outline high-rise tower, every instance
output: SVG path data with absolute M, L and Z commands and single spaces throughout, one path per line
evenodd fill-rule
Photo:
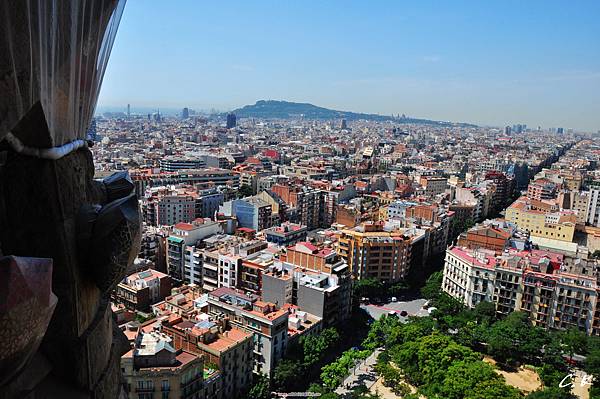
M 230 129 L 236 127 L 236 115 L 232 113 L 229 113 L 227 116 L 226 128 Z

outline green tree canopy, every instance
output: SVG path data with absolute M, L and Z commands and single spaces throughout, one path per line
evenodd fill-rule
M 354 282 L 353 288 L 355 297 L 366 297 L 370 298 L 379 296 L 383 293 L 384 286 L 382 282 L 374 278 L 367 278 L 363 279 L 360 279 Z
M 475 388 L 479 387 L 484 383 L 498 380 L 502 382 L 501 377 L 494 371 L 493 367 L 488 364 L 481 361 L 466 361 L 462 360 L 454 363 L 448 368 L 443 381 L 439 387 L 439 396 L 448 399 L 462 399 L 467 395 L 473 392 Z M 488 391 L 490 387 L 489 384 L 484 391 Z
M 335 328 L 331 327 L 324 330 L 319 335 L 311 335 L 300 337 L 300 343 L 302 347 L 304 356 L 303 360 L 305 368 L 308 368 L 316 364 L 323 359 L 328 350 L 337 344 L 340 338 L 339 334 Z
M 301 363 L 298 360 L 284 359 L 279 362 L 274 371 L 273 376 L 273 383 L 276 388 L 285 391 L 285 392 L 294 391 L 301 388 L 304 382 L 301 377 L 304 373 L 304 369 Z
M 495 320 L 496 316 L 496 308 L 495 303 L 484 301 L 478 303 L 475 307 L 473 312 L 478 323 L 486 323 L 491 324 Z
M 272 397 L 270 383 L 269 378 L 265 374 L 261 374 L 256 378 L 252 387 L 249 391 L 247 395 L 247 399 L 271 399 Z
M 487 342 L 489 346 L 489 352 L 496 360 L 506 363 L 513 363 L 527 361 L 535 361 L 535 357 L 540 356 L 540 351 L 550 340 L 547 332 L 540 327 L 533 326 L 525 313 L 519 312 L 513 312 L 504 319 L 496 322 L 491 327 L 487 335 Z
M 576 396 L 564 390 L 557 387 L 547 387 L 542 390 L 538 390 L 533 392 L 526 396 L 526 399 L 576 399 Z
M 421 289 L 421 295 L 425 298 L 430 300 L 434 300 L 438 298 L 441 293 L 441 289 L 443 277 L 443 272 L 438 271 L 431 274 L 431 275 L 427 280 L 425 284 Z

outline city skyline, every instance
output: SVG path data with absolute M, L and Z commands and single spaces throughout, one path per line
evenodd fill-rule
M 381 3 L 376 6 L 356 2 L 301 5 L 264 2 L 249 4 L 230 2 L 225 5 L 178 3 L 176 8 L 132 1 L 127 4 L 99 100 L 99 106 L 124 106 L 128 103 L 139 106 L 229 110 L 264 99 L 306 102 L 329 108 L 358 112 L 386 114 L 405 114 L 421 118 L 456 121 L 497 126 L 514 123 L 548 127 L 559 126 L 595 132 L 600 128 L 600 116 L 594 111 L 600 99 L 600 50 L 593 41 L 600 35 L 600 29 L 594 21 L 600 6 L 593 2 L 579 2 L 577 8 L 554 2 L 484 4 L 461 2 L 450 5 Z

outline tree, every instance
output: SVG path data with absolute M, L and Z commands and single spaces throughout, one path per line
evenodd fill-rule
M 300 338 L 300 342 L 303 352 L 303 360 L 305 368 L 309 368 L 321 361 L 327 352 L 327 350 L 333 347 L 339 340 L 339 334 L 334 327 L 323 330 L 319 335 L 314 335 L 304 336 Z
M 366 386 L 362 385 L 353 389 L 353 390 L 350 397 L 352 399 L 381 399 L 380 395 L 376 393 L 375 394 L 371 393 L 370 392 L 368 388 Z
M 402 382 L 402 376 L 399 370 L 391 365 L 387 362 L 378 362 L 375 367 L 375 372 L 383 378 L 383 384 L 388 387 L 394 387 Z
M 378 280 L 374 278 L 367 278 L 363 279 L 360 279 L 354 282 L 353 290 L 356 297 L 376 297 L 380 296 L 382 292 L 384 287 L 382 283 Z
M 438 309 L 434 312 L 434 316 L 439 314 L 444 315 L 449 314 L 454 315 L 464 309 L 464 305 L 460 302 L 443 291 L 437 298 L 432 300 L 432 305 Z
M 563 357 L 563 345 L 559 338 L 559 333 L 555 333 L 551 335 L 551 340 L 543 347 L 542 362 L 542 366 L 538 368 L 538 373 L 543 383 L 547 387 L 557 387 L 564 376 L 569 374 L 567 365 Z M 568 392 L 571 389 L 567 389 Z
M 542 390 L 538 390 L 533 392 L 526 396 L 526 399 L 573 399 L 577 398 L 571 393 L 557 387 L 547 387 Z
M 136 313 L 135 320 L 138 322 L 142 324 L 147 321 L 151 319 L 154 316 L 148 315 L 150 316 L 143 316 L 142 314 L 138 313 Z
M 595 386 L 599 383 L 600 373 L 600 350 L 592 350 L 586 357 L 584 364 L 584 370 L 589 374 L 596 376 L 594 382 Z
M 540 327 L 532 326 L 527 315 L 521 312 L 513 312 L 504 319 L 496 322 L 489 330 L 486 340 L 488 344 L 489 352 L 496 360 L 506 363 L 517 363 L 527 360 L 535 362 L 535 358 L 541 355 L 540 349 L 544 347 L 550 340 L 548 334 Z
M 391 296 L 399 296 L 405 291 L 409 288 L 408 284 L 404 282 L 397 282 L 389 287 L 387 290 L 387 294 Z
M 347 375 L 349 375 L 350 369 L 354 366 L 357 361 L 364 359 L 370 354 L 370 351 L 366 351 L 348 350 L 343 353 L 340 358 L 333 362 L 324 366 L 322 369 L 321 378 L 325 387 L 332 391 L 336 389 Z
M 418 386 L 425 385 L 439 384 L 443 381 L 448 369 L 454 362 L 461 361 L 477 361 L 481 356 L 470 349 L 454 342 L 450 337 L 434 332 L 433 334 L 420 338 L 415 341 L 410 341 L 392 349 L 392 357 L 395 364 L 402 369 L 407 380 Z
M 464 399 L 487 399 L 491 398 L 498 399 L 522 399 L 522 395 L 519 390 L 506 384 L 503 379 L 492 379 L 483 382 L 478 385 L 471 391 L 466 394 Z
M 260 374 L 256 379 L 252 387 L 248 393 L 247 396 L 248 399 L 271 399 L 272 395 L 271 396 L 270 382 L 268 377 L 264 374 Z
M 282 359 L 275 369 L 273 375 L 273 385 L 277 388 L 288 392 L 296 390 L 301 388 L 304 382 L 300 377 L 304 374 L 304 369 L 298 360 Z
M 496 316 L 496 308 L 494 303 L 485 301 L 482 301 L 477 304 L 474 309 L 474 313 L 476 320 L 480 323 L 486 323 L 491 324 L 494 320 Z
M 445 377 L 439 388 L 439 396 L 449 399 L 463 399 L 477 387 L 486 382 L 500 379 L 499 375 L 495 372 L 492 366 L 481 361 L 459 361 L 453 363 L 447 370 Z M 428 389 L 435 392 L 435 386 Z
M 398 396 L 403 397 L 411 392 L 410 386 L 403 382 L 398 382 L 392 389 L 393 392 Z
M 441 289 L 443 278 L 443 272 L 439 271 L 433 273 L 427 280 L 425 284 L 421 289 L 421 293 L 423 297 L 430 300 L 434 300 L 438 298 L 441 293 Z
M 373 349 L 397 342 L 398 338 L 390 338 L 391 334 L 398 333 L 404 328 L 397 317 L 388 317 L 387 315 L 383 315 L 380 319 L 373 322 L 365 339 L 362 344 L 366 349 L 375 350 Z
M 588 352 L 588 339 L 587 335 L 583 332 L 574 327 L 560 333 L 560 337 L 563 344 L 566 348 L 570 357 L 571 357 L 575 354 L 579 354 L 584 355 Z
M 244 184 L 239 187 L 237 195 L 238 198 L 243 198 L 248 197 L 253 195 L 253 190 L 251 186 L 247 185 Z

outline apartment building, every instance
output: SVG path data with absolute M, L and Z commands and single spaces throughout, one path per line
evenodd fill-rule
M 245 292 L 260 296 L 262 289 L 262 274 L 266 268 L 273 264 L 275 260 L 275 253 L 266 250 L 266 242 L 265 247 L 258 251 L 250 253 L 243 258 L 240 268 L 240 273 L 237 287 Z
M 209 219 L 197 219 L 190 223 L 177 223 L 173 228 L 172 234 L 166 239 L 167 255 L 167 267 L 168 273 L 175 281 L 183 281 L 186 274 L 185 268 L 186 252 L 186 246 L 196 245 L 198 241 L 215 234 L 222 233 L 222 228 L 220 224 Z
M 420 176 L 419 183 L 423 188 L 425 196 L 430 197 L 443 193 L 446 190 L 448 181 L 446 178 L 439 176 Z
M 587 212 L 587 224 L 592 225 L 590 226 L 600 227 L 600 188 L 596 186 L 589 189 L 589 196 Z
M 506 220 L 516 225 L 521 229 L 529 232 L 531 236 L 567 242 L 572 242 L 573 240 L 577 218 L 574 212 L 569 210 L 563 211 L 550 211 L 537 206 L 535 202 L 522 197 L 507 208 L 505 216 Z
M 159 332 L 154 331 L 145 333 L 139 332 L 134 348 L 121 357 L 121 369 L 126 382 L 125 389 L 130 398 L 145 399 L 159 398 L 164 399 L 223 399 L 221 373 L 215 369 L 205 368 L 205 364 L 201 356 L 188 351 L 174 348 L 171 337 Z
M 161 271 L 166 271 L 166 258 L 165 254 L 166 248 L 166 240 L 167 232 L 161 229 L 151 226 L 145 225 L 143 230 L 139 254 L 138 255 L 139 258 L 147 260 L 154 264 L 154 269 Z
M 215 365 L 221 374 L 223 398 L 241 397 L 250 387 L 252 383 L 252 371 L 253 347 L 252 334 L 235 327 L 231 326 L 227 318 L 214 319 L 202 312 L 197 318 L 192 320 L 179 317 L 164 319 L 161 325 L 161 331 L 172 338 L 173 346 L 177 349 L 182 349 L 201 356 L 207 365 Z
M 334 273 L 335 268 L 345 264 L 341 258 L 334 249 L 328 247 L 318 246 L 308 242 L 299 242 L 294 245 L 287 248 L 285 256 L 282 256 L 288 263 L 308 269 L 330 274 Z
M 287 347 L 288 310 L 278 308 L 275 304 L 261 301 L 257 296 L 249 294 L 230 288 L 222 287 L 208 293 L 208 300 L 209 314 L 215 317 L 228 317 L 232 325 L 253 334 L 254 372 L 271 375 L 275 367 L 284 355 Z
M 410 207 L 418 206 L 418 202 L 407 201 L 394 201 L 385 206 L 380 209 L 380 220 L 395 219 L 395 218 L 400 219 L 407 217 L 406 212 Z
M 547 251 L 534 250 L 528 251 L 509 250 L 498 256 L 494 251 L 484 250 L 472 250 L 462 247 L 451 247 L 447 250 L 442 289 L 447 293 L 460 301 L 467 306 L 473 307 L 482 301 L 494 302 L 498 313 L 507 314 L 513 311 L 521 311 L 527 313 L 533 324 L 548 328 L 560 329 L 577 328 L 589 334 L 598 334 L 600 325 L 597 281 L 593 276 L 569 272 L 565 265 L 564 255 Z
M 351 280 L 347 265 L 343 264 L 339 265 L 334 272 L 330 274 L 304 268 L 285 262 L 276 262 L 262 274 L 262 299 L 279 305 L 288 304 L 298 305 L 298 308 L 322 319 L 325 326 L 333 326 L 349 318 L 351 313 Z
M 489 180 L 493 182 L 495 186 L 493 197 L 492 196 L 491 212 L 496 213 L 502 211 L 512 197 L 514 192 L 514 178 L 508 176 L 504 173 L 497 170 L 489 171 L 485 174 L 485 180 Z
M 251 188 L 252 190 L 252 194 L 257 194 L 258 174 L 256 171 L 244 171 L 240 173 L 240 186 L 247 186 Z
M 287 246 L 295 244 L 296 242 L 306 240 L 307 228 L 303 225 L 287 222 L 280 225 L 265 230 L 265 237 L 267 241 L 282 246 Z
M 171 288 L 172 284 L 170 276 L 152 269 L 137 272 L 125 277 L 117 286 L 112 295 L 113 300 L 117 303 L 122 303 L 128 310 L 149 311 L 151 305 L 161 301 L 171 293 Z
M 185 277 L 184 281 L 189 284 L 196 284 L 202 287 L 204 291 L 211 291 L 220 287 L 237 287 L 254 292 L 259 285 L 256 280 L 258 276 L 251 280 L 248 275 L 249 271 L 244 265 L 248 259 L 258 257 L 254 255 L 267 247 L 267 242 L 257 240 L 247 241 L 243 238 L 234 236 L 216 235 L 204 240 L 205 248 L 201 249 L 194 246 L 186 246 L 185 265 L 184 264 Z
M 206 164 L 205 160 L 199 158 L 187 157 L 167 156 L 159 160 L 159 166 L 162 172 L 174 172 L 180 170 L 194 169 L 198 169 L 205 168 Z
M 557 193 L 557 185 L 554 183 L 546 179 L 537 179 L 529 183 L 527 190 L 527 197 L 531 200 L 535 200 L 540 201 L 555 198 Z
M 505 223 L 499 221 L 495 223 L 491 221 L 488 223 L 484 223 L 474 226 L 461 234 L 458 238 L 457 246 L 472 249 L 477 249 L 479 248 L 492 250 L 496 253 L 501 253 L 510 246 L 510 240 L 515 232 L 516 230 L 516 226 Z
M 411 239 L 399 231 L 383 231 L 383 223 L 365 223 L 350 230 L 342 230 L 338 240 L 337 253 L 345 260 L 354 276 L 358 278 L 373 278 L 383 281 L 396 281 L 405 277 L 408 273 L 410 262 L 410 253 Z
M 135 187 L 136 194 L 141 198 L 147 187 L 165 186 L 184 183 L 196 186 L 202 188 L 208 188 L 218 186 L 232 187 L 236 188 L 239 187 L 239 175 L 227 169 L 211 168 L 206 169 L 184 170 L 180 170 L 173 172 L 163 172 L 158 169 L 130 169 L 130 175 Z
M 473 206 L 473 221 L 478 222 L 483 221 L 489 214 L 492 207 L 495 189 L 495 185 L 484 187 L 480 186 L 462 187 L 457 187 L 455 193 L 455 198 L 457 203 L 470 205 Z
M 272 226 L 273 221 L 272 218 L 272 206 L 268 203 L 257 197 L 249 197 L 242 199 L 234 200 L 226 202 L 221 206 L 219 211 L 225 215 L 230 216 L 234 216 L 237 218 L 238 226 L 252 229 L 256 231 L 261 231 Z
M 300 188 L 288 185 L 284 185 L 276 184 L 271 187 L 271 191 L 277 195 L 291 208 L 295 208 L 294 217 L 291 221 L 307 226 L 308 231 L 325 225 L 325 215 L 326 211 L 325 200 L 325 193 L 320 190 L 304 186 Z
M 164 299 L 164 301 L 156 303 L 151 306 L 153 314 L 158 317 L 167 315 L 178 315 L 184 318 L 192 318 L 201 310 L 201 291 L 199 286 L 191 286 L 184 285 L 172 289 L 171 294 Z
M 281 198 L 274 193 L 270 191 L 260 191 L 255 197 L 271 205 L 272 216 L 273 220 L 272 224 L 277 224 L 278 220 L 280 223 L 287 222 L 290 217 L 288 206 Z

